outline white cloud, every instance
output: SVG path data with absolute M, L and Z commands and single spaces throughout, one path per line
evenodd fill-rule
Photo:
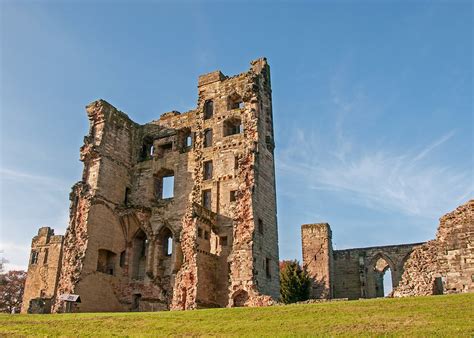
M 386 209 L 399 212 L 408 215 L 427 217 L 439 217 L 443 213 L 473 197 L 474 193 L 474 183 L 471 171 L 464 171 L 429 161 L 429 154 L 446 142 L 455 134 L 452 130 L 419 151 L 409 149 L 399 153 L 378 149 L 362 152 L 351 143 L 353 151 L 349 153 L 339 150 L 337 143 L 331 147 L 309 148 L 306 140 L 313 138 L 312 134 L 306 135 L 302 130 L 298 130 L 293 143 L 281 152 L 280 161 L 277 167 L 284 174 L 290 174 L 306 182 L 308 189 L 339 192 L 342 199 L 348 200 L 352 203 L 376 209 Z M 342 142 L 345 148 L 350 142 Z

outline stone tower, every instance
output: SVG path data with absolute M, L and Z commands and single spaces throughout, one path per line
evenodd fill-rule
M 279 297 L 278 245 L 274 161 L 274 142 L 270 70 L 265 58 L 252 61 L 250 70 L 230 78 L 217 71 L 199 77 L 197 108 L 182 114 L 175 111 L 162 114 L 160 118 L 144 125 L 136 124 L 125 114 L 101 99 L 87 106 L 90 129 L 81 148 L 81 160 L 84 164 L 83 178 L 72 188 L 69 226 L 65 234 L 62 264 L 53 311 L 60 312 L 65 308 L 58 296 L 66 294 L 79 294 L 82 301 L 75 311 L 147 311 L 214 307 L 264 305 Z
M 312 285 L 310 294 L 310 298 L 324 299 L 328 299 L 332 298 L 333 262 L 332 233 L 329 224 L 325 223 L 317 223 L 315 224 L 306 224 L 301 226 L 303 264 L 312 280 Z
M 58 235 L 54 235 L 54 231 L 48 227 L 43 227 L 38 230 L 38 235 L 34 237 L 32 241 L 30 259 L 29 261 L 21 312 L 24 313 L 30 312 L 35 313 L 49 313 L 51 310 L 52 301 L 55 294 L 62 258 L 63 236 Z

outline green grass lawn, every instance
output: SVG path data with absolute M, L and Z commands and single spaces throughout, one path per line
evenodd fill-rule
M 69 336 L 88 335 L 92 336 L 115 335 L 124 336 L 163 335 L 248 336 L 330 336 L 371 335 L 435 336 L 470 337 L 474 336 L 474 294 L 462 294 L 458 295 L 422 297 L 396 299 L 380 299 L 332 302 L 300 305 L 277 306 L 262 308 L 242 308 L 144 313 L 96 313 L 49 315 L 0 315 L 0 335 L 64 335 Z

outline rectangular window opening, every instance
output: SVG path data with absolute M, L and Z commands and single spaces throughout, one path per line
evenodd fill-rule
M 165 176 L 167 177 L 163 177 L 163 181 L 162 196 L 163 199 L 172 198 L 174 197 L 174 176 Z
M 209 188 L 208 190 L 204 190 L 202 193 L 202 201 L 203 207 L 209 210 L 211 210 L 212 201 L 211 200 L 211 191 Z
M 237 191 L 233 190 L 234 191 L 230 191 L 230 202 L 234 202 L 236 201 L 236 197 Z
M 260 219 L 258 219 L 258 229 L 259 233 L 263 235 L 264 231 L 263 221 Z
M 203 144 L 204 148 L 212 146 L 212 129 L 208 129 L 204 131 L 204 139 Z
M 30 264 L 37 264 L 39 255 L 39 252 L 37 251 L 32 251 L 31 253 L 31 257 Z
M 204 161 L 204 166 L 203 179 L 206 180 L 212 179 L 213 173 L 213 166 L 212 161 L 206 161 L 205 163 Z

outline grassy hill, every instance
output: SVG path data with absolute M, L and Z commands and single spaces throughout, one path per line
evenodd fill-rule
M 300 305 L 277 306 L 264 308 L 245 308 L 217 309 L 175 312 L 133 313 L 103 313 L 44 315 L 0 315 L 0 336 L 9 335 L 64 335 L 68 336 L 89 335 L 127 335 L 131 336 L 156 335 L 255 336 L 297 336 L 377 335 L 440 336 L 472 337 L 474 333 L 474 293 L 457 295 L 422 297 L 398 299 L 380 299 L 332 302 Z

